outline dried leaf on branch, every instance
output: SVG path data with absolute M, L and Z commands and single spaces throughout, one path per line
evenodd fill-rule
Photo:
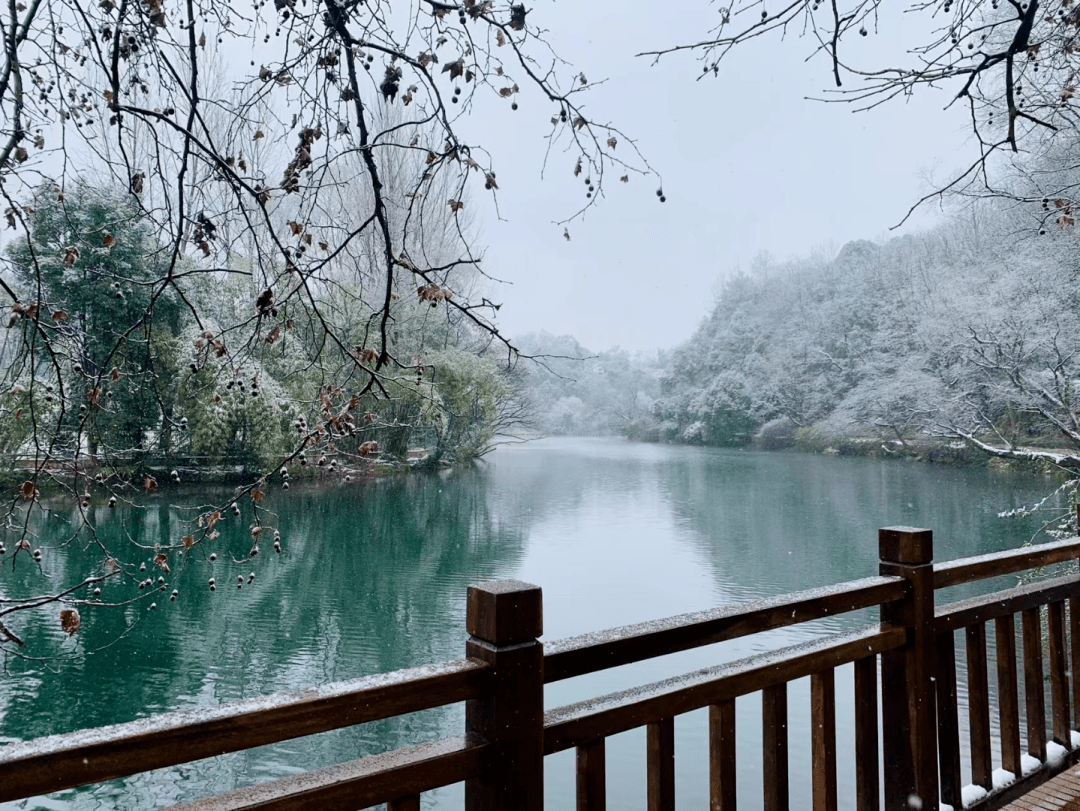
M 81 624 L 81 617 L 79 613 L 76 609 L 62 609 L 60 612 L 60 626 L 62 631 L 70 636 L 72 636 L 80 630 Z

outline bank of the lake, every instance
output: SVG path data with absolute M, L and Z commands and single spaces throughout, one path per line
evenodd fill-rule
M 109 645 L 85 658 L 49 665 L 10 659 L 0 679 L 0 743 L 139 718 L 158 712 L 206 705 L 463 656 L 465 587 L 473 581 L 513 576 L 544 587 L 545 640 L 858 578 L 877 572 L 877 527 L 902 524 L 933 527 L 938 560 L 1019 546 L 1035 533 L 1040 519 L 1002 520 L 997 513 L 1039 501 L 1049 489 L 1046 478 L 989 470 L 868 459 L 637 443 L 614 439 L 552 439 L 501 448 L 474 468 L 355 483 L 296 483 L 288 493 L 272 487 L 263 503 L 275 514 L 285 551 L 247 559 L 249 514 L 225 519 L 211 564 L 206 547 L 174 566 L 169 582 L 179 599 L 104 611 L 85 610 L 80 634 L 68 640 L 51 613 L 20 629 L 31 643 L 69 654 Z M 462 708 L 448 708 L 205 761 L 30 802 L 25 809 L 146 809 L 461 731 Z M 549 707 L 873 620 L 865 615 L 842 617 L 553 685 L 546 692 Z M 110 546 L 122 546 L 125 532 L 147 547 L 176 538 L 202 505 L 231 493 L 179 489 L 152 495 L 146 509 L 93 507 L 90 514 Z M 621 809 L 644 809 L 644 734 L 626 733 L 608 742 L 609 803 Z M 698 712 L 677 720 L 679 804 L 704 808 L 707 792 L 704 719 Z M 795 683 L 791 699 L 793 804 L 801 808 L 809 795 L 807 685 Z M 44 572 L 55 583 L 70 582 L 84 571 L 81 544 L 59 545 L 64 533 L 43 528 Z M 573 807 L 572 753 L 549 758 L 548 809 Z M 751 752 L 759 743 L 760 706 L 753 695 L 738 702 L 740 741 Z M 27 592 L 42 581 L 33 568 L 21 565 L 0 575 L 0 589 Z M 739 783 L 747 802 L 760 788 L 753 758 L 747 758 Z M 447 789 L 426 800 L 425 808 L 460 808 L 460 789 Z M 108 584 L 103 596 L 117 600 L 131 595 L 134 585 Z M 850 752 L 849 723 L 840 715 L 838 751 Z M 848 695 L 849 671 L 840 669 L 836 695 Z M 841 807 L 851 808 L 854 786 L 841 785 Z M 132 560 L 149 559 L 153 552 L 131 549 Z M 211 593 L 209 577 L 223 585 Z
M 655 431 L 633 436 L 631 440 L 692 447 L 712 447 L 775 452 L 793 452 L 845 457 L 862 457 L 879 460 L 900 460 L 936 464 L 988 467 L 1000 471 L 1010 470 L 1025 474 L 1067 477 L 1070 471 L 1049 457 L 1037 458 L 1042 453 L 1064 457 L 1076 457 L 1076 451 L 1045 442 L 1039 445 L 1023 445 L 1015 448 L 1019 453 L 1014 457 L 992 455 L 962 440 L 919 435 L 900 438 L 851 434 L 839 434 L 812 427 L 801 427 L 781 431 L 761 432 L 752 437 L 742 437 L 739 442 L 716 444 L 687 441 L 677 438 L 663 438 Z M 993 447 L 996 437 L 986 437 L 986 442 Z M 1022 457 L 1024 452 L 1032 452 L 1030 459 Z M 1079 465 L 1069 462 L 1073 470 Z

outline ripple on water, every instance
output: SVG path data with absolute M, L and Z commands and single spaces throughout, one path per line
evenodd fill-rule
M 286 552 L 248 560 L 247 519 L 223 522 L 214 564 L 201 552 L 173 567 L 169 585 L 181 596 L 149 613 L 141 603 L 118 612 L 84 612 L 82 631 L 69 641 L 52 620 L 26 627 L 35 643 L 107 648 L 52 675 L 36 665 L 14 663 L 0 679 L 0 743 L 128 720 L 162 710 L 187 709 L 462 657 L 466 585 L 472 582 L 512 576 L 544 587 L 546 640 L 861 578 L 877 573 L 877 527 L 900 523 L 933 527 L 940 560 L 998 550 L 1030 536 L 1027 524 L 997 520 L 996 511 L 1035 501 L 1046 493 L 1046 480 L 989 476 L 977 471 L 844 459 L 638 444 L 615 440 L 562 439 L 501 449 L 476 471 L 388 480 L 367 488 L 301 486 L 269 493 L 264 505 L 276 513 Z M 464 708 L 451 707 L 216 758 L 36 800 L 28 808 L 125 811 L 176 802 L 459 732 Z M 874 612 L 857 612 L 549 685 L 545 699 L 549 708 L 745 657 L 874 621 Z M 610 807 L 643 808 L 644 735 L 641 730 L 613 737 L 608 753 Z M 792 782 L 808 783 L 809 756 L 800 742 L 809 739 L 808 681 L 790 685 Z M 147 511 L 124 513 L 125 526 L 142 540 L 157 544 L 163 526 L 177 528 L 183 490 Z M 702 758 L 680 757 L 677 761 L 680 805 L 707 806 L 707 776 Z M 573 754 L 550 759 L 552 807 L 573 806 Z M 760 697 L 753 695 L 736 702 L 741 749 L 760 746 Z M 701 712 L 676 722 L 680 751 L 702 750 L 708 727 Z M 78 569 L 77 548 L 55 550 L 56 576 Z M 460 808 L 460 789 L 435 793 L 424 808 Z M 739 785 L 760 792 L 759 765 L 747 757 Z M 119 602 L 132 596 L 132 584 L 108 583 L 102 595 Z M 841 708 L 837 742 L 846 753 L 850 710 Z M 849 695 L 850 667 L 837 670 L 837 697 Z M 252 572 L 258 577 L 238 591 L 235 580 Z

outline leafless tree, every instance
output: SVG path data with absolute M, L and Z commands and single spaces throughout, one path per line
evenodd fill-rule
M 718 4 L 718 24 L 697 42 L 680 44 L 640 54 L 655 59 L 681 52 L 695 55 L 701 64 L 700 79 L 719 75 L 719 63 L 751 40 L 769 38 L 810 43 L 811 51 L 828 61 L 833 86 L 823 95 L 825 101 L 850 103 L 864 111 L 930 87 L 950 89 L 952 103 L 967 106 L 978 152 L 971 164 L 919 203 L 953 191 L 993 191 L 1034 203 L 1042 203 L 1045 195 L 1002 188 L 989 163 L 991 156 L 1025 150 L 1036 153 L 1075 144 L 1078 120 L 1075 100 L 1080 54 L 1080 7 L 1072 0 L 916 0 L 894 4 L 876 0 L 792 0 L 775 5 L 760 0 L 731 0 Z M 906 44 L 906 56 L 897 63 L 861 62 L 867 49 L 854 47 L 852 40 L 884 34 L 904 16 L 907 30 L 923 30 Z M 1075 203 L 1064 195 L 1046 194 L 1046 221 L 1071 227 Z
M 587 113 L 582 101 L 591 84 L 554 53 L 543 38 L 544 11 L 477 0 L 400 4 L 382 0 L 278 0 L 224 5 L 204 0 L 10 0 L 0 14 L 4 60 L 0 73 L 0 191 L 10 236 L 0 286 L 10 303 L 0 410 L 11 455 L 30 455 L 26 481 L 14 487 L 6 508 L 8 568 L 41 559 L 29 539 L 30 522 L 48 513 L 45 483 L 65 494 L 83 516 L 70 530 L 91 535 L 89 575 L 31 598 L 10 596 L 0 579 L 0 647 L 22 644 L 11 620 L 32 609 L 63 606 L 66 630 L 78 629 L 77 608 L 103 605 L 90 589 L 111 576 L 144 584 L 146 576 L 98 539 L 86 517 L 93 486 L 104 488 L 103 498 L 132 500 L 158 484 L 152 475 L 125 480 L 115 463 L 153 442 L 162 451 L 213 441 L 213 431 L 195 436 L 183 409 L 195 403 L 228 415 L 232 432 L 259 433 L 253 419 L 292 434 L 287 449 L 260 460 L 262 473 L 236 495 L 253 505 L 252 552 L 257 550 L 265 516 L 259 505 L 273 474 L 311 453 L 345 453 L 354 462 L 377 451 L 358 429 L 386 417 L 379 405 L 416 391 L 429 371 L 415 337 L 450 329 L 512 362 L 516 351 L 497 328 L 481 252 L 463 218 L 478 195 L 498 195 L 497 147 L 463 138 L 459 123 L 481 106 L 512 116 L 520 103 L 551 108 L 548 157 L 565 153 L 567 181 L 590 180 L 586 208 L 596 203 L 612 181 L 652 172 L 629 138 Z M 159 568 L 211 537 L 228 503 L 201 511 L 188 534 L 156 550 Z M 153 389 L 154 412 L 121 442 L 104 428 L 122 418 L 124 392 Z M 100 288 L 128 306 L 128 318 L 75 319 L 70 297 Z M 165 309 L 179 325 L 164 330 Z M 78 352 L 92 339 L 97 353 Z

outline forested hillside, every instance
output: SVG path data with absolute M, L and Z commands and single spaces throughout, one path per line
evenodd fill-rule
M 798 438 L 813 444 L 851 436 L 875 437 L 897 448 L 919 437 L 952 438 L 1016 457 L 1031 447 L 1076 449 L 1080 444 L 1076 389 L 1080 376 L 1080 300 L 1077 293 L 1079 247 L 1069 213 L 1055 212 L 1053 199 L 1041 203 L 982 201 L 957 210 L 952 218 L 930 232 L 896 238 L 882 244 L 860 241 L 848 243 L 833 257 L 812 257 L 782 262 L 758 259 L 751 270 L 725 281 L 712 311 L 689 340 L 672 353 L 653 412 L 662 439 L 711 444 L 743 444 L 756 437 L 764 446 L 792 444 Z M 1060 214 L 1040 228 L 1034 217 Z
M 547 435 L 624 435 L 633 438 L 655 438 L 655 423 L 652 412 L 658 394 L 660 374 L 669 361 L 665 353 L 631 353 L 618 347 L 598 353 L 585 348 L 573 336 L 555 336 L 545 332 L 524 335 L 517 343 L 522 352 L 537 360 L 518 366 L 524 371 L 523 386 L 528 403 L 530 427 Z

